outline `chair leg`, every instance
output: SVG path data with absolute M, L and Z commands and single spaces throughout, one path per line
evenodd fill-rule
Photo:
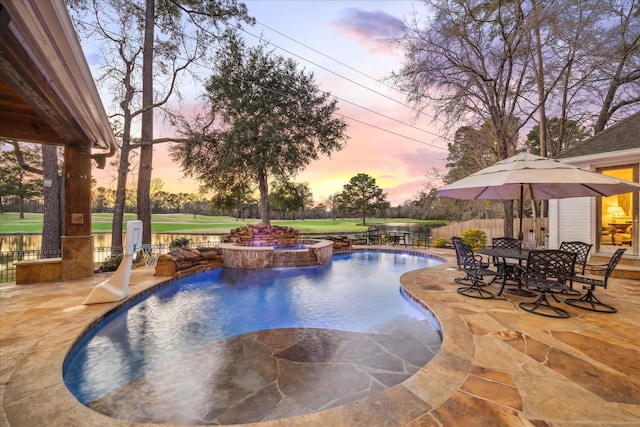
M 454 281 L 456 283 L 464 286 L 468 286 L 472 283 L 473 279 L 473 278 L 471 275 L 467 274 L 463 277 L 459 278 L 455 278 Z
M 574 296 L 583 295 L 581 294 L 583 293 L 578 290 L 573 288 L 573 283 L 574 282 L 570 281 L 568 286 L 564 289 L 563 289 L 561 293 L 565 295 Z
M 609 313 L 616 313 L 617 309 L 613 306 L 602 303 L 595 295 L 593 292 L 593 289 L 588 289 L 586 293 L 581 298 L 577 298 L 565 299 L 565 303 L 572 306 L 583 309 L 596 312 Z M 590 306 L 586 306 L 587 303 Z
M 519 305 L 520 308 L 531 313 L 548 317 L 561 318 L 567 318 L 570 316 L 568 312 L 558 307 L 551 305 L 547 297 L 546 292 L 542 292 L 540 296 L 536 301 L 532 302 L 521 302 Z M 551 310 L 545 312 L 541 310 Z
M 470 297 L 482 299 L 489 299 L 494 298 L 494 294 L 482 288 L 482 287 L 487 285 L 480 280 L 473 278 L 471 285 L 461 287 L 457 289 L 457 292 L 463 295 Z

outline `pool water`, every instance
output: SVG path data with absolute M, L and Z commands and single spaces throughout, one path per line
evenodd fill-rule
M 403 295 L 399 286 L 399 277 L 403 272 L 441 264 L 439 260 L 425 256 L 392 252 L 357 251 L 351 253 L 335 255 L 331 263 L 321 266 L 301 268 L 248 270 L 236 269 L 219 269 L 173 281 L 130 303 L 101 321 L 76 343 L 65 360 L 63 368 L 64 381 L 69 389 L 81 402 L 86 404 L 126 385 L 149 372 L 199 350 L 212 343 L 255 331 L 283 328 L 322 328 L 330 330 L 373 333 L 394 321 L 425 321 L 437 330 L 438 326 L 431 314 Z

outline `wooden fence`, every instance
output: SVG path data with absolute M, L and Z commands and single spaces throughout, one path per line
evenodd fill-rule
M 440 227 L 431 229 L 431 239 L 432 241 L 439 237 L 449 240 L 454 236 L 461 236 L 462 231 L 472 228 L 478 228 L 485 231 L 487 238 L 487 245 L 490 246 L 493 237 L 500 237 L 504 236 L 504 219 L 475 219 L 462 222 L 454 223 Z M 548 218 L 533 219 L 531 218 L 523 218 L 524 245 L 531 245 L 540 246 L 544 244 L 544 238 L 548 231 Z M 514 237 L 517 237 L 519 226 L 519 219 L 514 219 Z

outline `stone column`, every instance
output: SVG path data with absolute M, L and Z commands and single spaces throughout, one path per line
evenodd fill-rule
M 65 146 L 64 157 L 65 177 L 64 181 L 65 197 L 64 205 L 65 219 L 65 231 L 61 241 L 62 255 L 62 279 L 74 279 L 91 276 L 94 270 L 93 261 L 93 237 L 91 233 L 91 166 L 90 149 L 87 143 L 81 142 Z

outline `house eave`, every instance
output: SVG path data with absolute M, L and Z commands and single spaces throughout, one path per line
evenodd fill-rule
M 0 0 L 0 5 L 9 22 L 0 32 L 0 78 L 3 82 L 0 100 L 4 122 L 0 133 L 0 137 L 43 143 L 64 144 L 76 144 L 80 140 L 89 142 L 91 147 L 115 152 L 117 146 L 113 132 L 83 52 L 63 1 L 22 0 L 18 1 Z
M 590 169 L 594 169 L 597 167 L 605 167 L 625 165 L 639 163 L 640 161 L 640 147 L 638 148 L 593 154 L 559 159 L 557 159 L 563 162 L 569 164 L 582 167 L 587 167 Z

